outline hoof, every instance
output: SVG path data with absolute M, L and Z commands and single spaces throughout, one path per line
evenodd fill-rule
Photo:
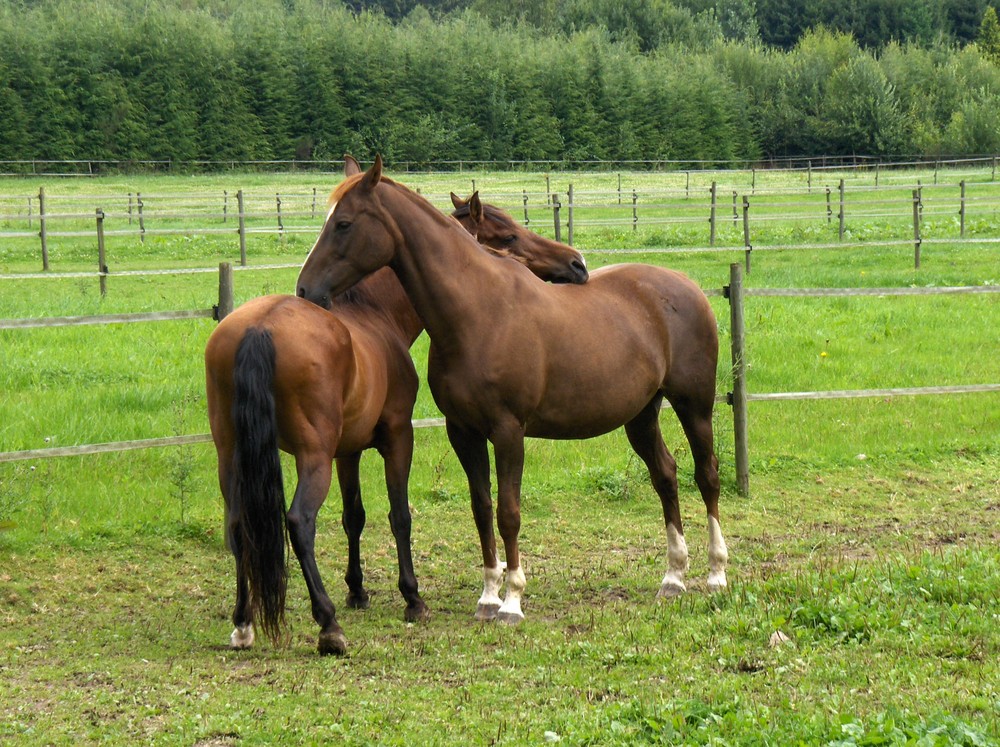
M 707 582 L 707 586 L 710 593 L 715 593 L 725 591 L 727 588 L 727 581 L 725 573 L 710 573 Z
M 320 655 L 331 655 L 342 656 L 347 653 L 347 641 L 342 631 L 336 631 L 324 632 L 320 633 L 318 644 L 318 650 Z
M 411 623 L 420 622 L 427 622 L 430 618 L 430 612 L 426 605 L 422 601 L 417 604 L 408 605 L 404 612 L 404 620 Z
M 500 610 L 497 615 L 497 620 L 511 626 L 519 625 L 524 619 L 524 615 L 519 611 L 506 611 Z
M 370 605 L 370 598 L 367 592 L 363 591 L 359 593 L 350 592 L 347 597 L 346 602 L 347 607 L 354 609 L 368 609 Z
M 670 599 L 680 596 L 686 592 L 686 587 L 682 584 L 675 582 L 664 583 L 660 588 L 657 594 L 657 598 Z
M 477 607 L 475 618 L 477 621 L 484 622 L 489 622 L 497 619 L 500 607 L 500 604 L 486 604 L 480 603 Z
M 255 639 L 254 631 L 252 625 L 248 625 L 241 627 L 236 627 L 233 631 L 230 638 L 230 648 L 237 650 L 245 650 L 251 648 Z

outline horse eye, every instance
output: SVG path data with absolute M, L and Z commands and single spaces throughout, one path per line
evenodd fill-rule
M 516 239 L 516 236 L 512 234 L 505 237 L 502 240 L 504 244 L 509 245 L 515 243 Z
M 344 231 L 351 227 L 351 221 L 338 221 L 335 226 L 336 230 Z

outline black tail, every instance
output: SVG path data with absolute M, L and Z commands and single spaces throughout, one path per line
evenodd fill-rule
M 250 328 L 237 349 L 234 372 L 233 420 L 236 434 L 230 495 L 232 518 L 236 525 L 233 541 L 240 570 L 249 581 L 252 618 L 261 631 L 273 641 L 278 641 L 283 626 L 287 578 L 287 534 L 282 473 L 278 445 L 277 424 L 273 391 L 275 348 L 269 331 Z

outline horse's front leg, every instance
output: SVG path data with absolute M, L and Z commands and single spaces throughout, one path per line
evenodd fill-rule
M 390 504 L 389 521 L 396 543 L 399 572 L 398 587 L 407 604 L 403 619 L 409 622 L 424 621 L 429 618 L 429 610 L 419 594 L 418 585 L 413 566 L 411 540 L 411 517 L 408 495 L 408 483 L 413 451 L 413 432 L 410 414 L 406 413 L 400 420 L 398 424 L 387 426 L 387 434 L 380 451 L 384 460 L 386 485 Z
M 496 429 L 491 437 L 494 447 L 498 487 L 497 498 L 497 525 L 504 544 L 507 567 L 507 594 L 498 612 L 497 619 L 512 625 L 520 623 L 524 618 L 521 602 L 526 583 L 525 575 L 520 563 L 518 539 L 521 522 L 520 511 L 520 495 L 524 461 L 524 428 L 518 423 L 510 423 Z
M 345 580 L 348 587 L 347 606 L 356 609 L 366 609 L 369 605 L 369 593 L 364 589 L 360 552 L 360 539 L 366 523 L 366 515 L 361 496 L 359 472 L 361 453 L 335 459 L 337 475 L 343 503 L 342 523 L 348 542 L 348 562 Z
M 318 646 L 319 654 L 346 654 L 347 643 L 345 635 L 335 616 L 335 608 L 323 585 L 315 558 L 315 539 L 317 514 L 328 493 L 332 478 L 332 463 L 326 455 L 319 454 L 313 459 L 297 459 L 298 483 L 294 498 L 287 514 L 287 523 L 291 542 L 301 567 L 311 600 L 313 618 L 320 627 Z
M 484 588 L 477 605 L 476 620 L 487 621 L 496 619 L 502 603 L 499 593 L 503 578 L 504 566 L 498 559 L 493 528 L 493 515 L 490 480 L 490 466 L 486 438 L 482 434 L 460 427 L 450 420 L 445 423 L 449 440 L 467 476 L 469 486 L 473 516 L 480 539 L 484 571 Z

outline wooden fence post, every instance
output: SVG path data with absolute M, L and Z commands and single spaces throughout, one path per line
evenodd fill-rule
M 524 220 L 524 225 L 528 226 L 530 222 L 528 208 L 528 197 L 526 189 L 522 189 L 523 204 Z
M 238 226 L 240 254 L 240 261 L 242 266 L 246 266 L 246 232 L 245 217 L 244 194 L 242 189 L 237 191 L 238 209 Z
M 966 203 L 966 180 L 961 180 L 960 185 L 960 238 L 965 238 Z
M 106 296 L 107 289 L 106 284 L 108 269 L 106 263 L 104 225 L 105 214 L 101 208 L 97 208 L 96 213 L 98 248 L 98 265 L 100 293 L 102 297 Z
M 573 246 L 574 240 L 574 192 L 572 182 L 568 186 L 568 216 L 567 239 L 568 245 Z
M 733 385 L 733 390 L 727 398 L 733 409 L 735 463 L 738 493 L 743 497 L 749 497 L 749 473 L 748 418 L 746 374 L 742 273 L 739 263 L 732 263 L 730 267 L 730 284 L 724 290 L 724 295 L 729 299 L 731 318 L 731 346 Z
M 840 179 L 839 184 L 839 240 L 843 241 L 845 233 L 845 183 L 844 179 Z
M 811 194 L 812 182 L 812 164 L 810 159 L 807 163 L 807 192 Z
M 231 264 L 227 262 L 222 262 L 219 266 L 219 300 L 216 310 L 215 319 L 220 322 L 233 311 L 234 306 L 233 293 L 233 268 Z
M 39 221 L 40 229 L 39 233 L 41 245 L 43 271 L 49 271 L 49 265 L 47 239 L 47 232 L 45 206 L 45 196 L 44 187 L 40 187 L 38 197 L 39 205 Z
M 749 274 L 751 270 L 751 259 L 752 245 L 750 237 L 749 216 L 749 201 L 748 197 L 744 195 L 743 200 L 743 226 L 745 253 L 745 260 L 746 272 Z
M 921 258 L 920 256 L 921 244 L 920 219 L 920 208 L 921 196 L 920 188 L 912 191 L 913 209 L 913 222 L 914 244 L 914 267 L 919 270 Z
M 831 193 L 831 189 L 828 187 L 826 187 L 826 202 L 827 220 L 828 224 L 832 224 L 832 214 Z
M 632 227 L 634 232 L 637 231 L 638 216 L 637 211 L 637 201 L 638 197 L 637 193 L 635 189 L 633 189 L 632 196 Z
M 710 189 L 711 199 L 710 216 L 709 220 L 710 224 L 710 246 L 714 246 L 716 242 L 716 237 L 717 227 L 716 223 L 717 213 L 717 183 L 713 179 Z
M 732 193 L 733 207 L 733 222 L 734 226 L 738 225 L 739 220 L 738 211 L 738 192 L 734 190 Z
M 283 229 L 282 210 L 282 201 L 280 195 L 280 193 L 276 193 L 276 211 L 279 234 L 283 237 L 284 227 Z
M 224 190 L 223 197 L 223 223 L 226 224 L 228 217 L 228 190 Z
M 551 198 L 553 209 L 553 217 L 554 223 L 555 239 L 557 242 L 561 242 L 560 203 L 558 194 L 552 193 Z

